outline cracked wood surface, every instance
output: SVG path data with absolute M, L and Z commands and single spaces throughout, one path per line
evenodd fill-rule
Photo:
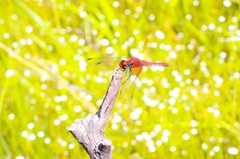
M 97 113 L 95 114 L 89 114 L 86 118 L 82 119 L 76 119 L 72 125 L 68 129 L 79 143 L 80 143 L 90 156 L 90 159 L 112 159 L 112 142 L 108 139 L 105 136 L 105 128 L 110 116 L 120 88 L 122 80 L 122 74 L 121 70 L 117 69 L 112 77 L 112 78 L 106 94 L 102 103 Z

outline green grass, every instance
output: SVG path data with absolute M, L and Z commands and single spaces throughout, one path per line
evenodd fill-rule
M 98 66 L 90 62 L 85 63 L 88 57 L 111 57 L 132 56 L 136 48 L 147 61 L 163 61 L 171 65 L 162 71 L 156 71 L 148 68 L 141 73 L 138 81 L 141 87 L 137 87 L 132 100 L 128 101 L 128 90 L 124 90 L 124 95 L 118 97 L 106 130 L 106 135 L 113 143 L 114 147 L 113 154 L 114 158 L 128 158 L 132 159 L 147 158 L 157 159 L 162 158 L 240 158 L 240 151 L 240 115 L 239 103 L 240 97 L 240 44 L 240 30 L 239 26 L 240 12 L 240 4 L 237 0 L 193 1 L 162 0 L 158 1 L 68 1 L 28 1 L 15 0 L 0 2 L 0 105 L 0 158 L 48 158 L 89 158 L 84 150 L 66 129 L 77 118 L 84 118 L 90 113 L 95 113 L 105 93 L 114 70 L 119 65 L 115 61 L 107 65 Z M 107 39 L 110 43 L 102 46 L 102 39 Z M 159 29 L 165 36 L 155 36 Z M 134 115 L 138 114 L 139 118 L 131 119 Z M 95 82 L 102 77 L 103 82 Z

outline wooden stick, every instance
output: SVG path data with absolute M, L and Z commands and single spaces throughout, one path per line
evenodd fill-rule
M 95 115 L 91 114 L 89 114 L 86 118 L 82 119 L 76 119 L 74 122 L 68 129 L 79 143 L 80 143 L 90 156 L 90 159 L 112 159 L 112 142 L 106 138 L 105 137 L 105 128 L 110 116 L 119 90 L 121 85 L 122 77 L 122 72 L 118 69 L 116 69 L 115 73 L 112 77 L 111 81 L 104 99 L 98 111 Z

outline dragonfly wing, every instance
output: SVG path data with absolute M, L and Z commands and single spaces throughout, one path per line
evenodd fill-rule
M 123 98 L 127 99 L 127 101 L 130 101 L 132 98 L 133 97 L 136 86 L 136 82 L 138 78 L 138 76 L 134 75 L 133 75 L 126 77 L 126 78 L 122 84 L 122 86 L 120 92 L 120 97 Z

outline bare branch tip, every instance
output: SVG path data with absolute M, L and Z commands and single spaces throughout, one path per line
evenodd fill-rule
M 120 69 L 116 69 L 114 75 L 116 77 L 122 78 L 122 71 Z

